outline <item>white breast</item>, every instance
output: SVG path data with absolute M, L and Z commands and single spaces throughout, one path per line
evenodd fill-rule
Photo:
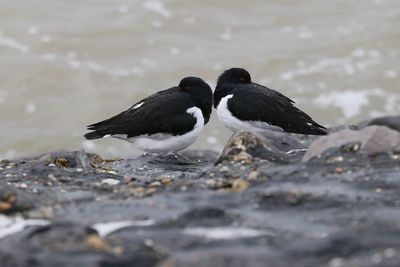
M 263 133 L 266 131 L 283 131 L 283 129 L 279 127 L 271 125 L 265 122 L 259 121 L 242 121 L 233 116 L 233 114 L 229 111 L 228 106 L 228 100 L 232 98 L 234 94 L 229 94 L 221 99 L 219 104 L 217 107 L 217 116 L 223 123 L 227 128 L 234 132 L 241 131 L 246 131 L 259 133 Z

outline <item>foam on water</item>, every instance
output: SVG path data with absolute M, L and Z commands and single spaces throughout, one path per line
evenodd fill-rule
M 0 46 L 2 46 L 10 48 L 18 51 L 22 53 L 26 53 L 28 52 L 30 48 L 28 46 L 21 43 L 17 41 L 10 37 L 6 36 L 1 32 L 0 33 Z
M 370 103 L 370 96 L 381 96 L 384 94 L 383 91 L 378 88 L 368 90 L 356 90 L 350 89 L 343 91 L 339 92 L 335 92 L 325 93 L 318 96 L 314 98 L 313 103 L 321 106 L 326 107 L 332 106 L 340 108 L 343 114 L 347 118 L 351 118 L 357 115 L 359 115 L 363 107 L 364 107 Z
M 148 10 L 154 12 L 167 18 L 171 17 L 171 12 L 165 8 L 163 2 L 156 0 L 148 0 L 144 2 L 143 3 L 143 7 Z

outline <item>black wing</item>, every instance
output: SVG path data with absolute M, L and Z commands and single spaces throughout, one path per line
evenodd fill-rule
M 326 134 L 326 129 L 314 121 L 313 121 L 311 117 L 293 105 L 295 103 L 291 99 L 276 91 L 257 84 L 252 84 L 248 85 L 239 85 L 236 89 L 233 97 L 228 102 L 228 107 L 232 114 L 240 120 L 251 121 L 263 121 L 275 126 L 279 126 L 287 132 L 302 134 L 309 134 L 322 135 Z
M 138 102 L 129 109 L 115 116 L 103 121 L 88 126 L 88 130 L 94 131 L 85 135 L 85 139 L 95 139 L 100 138 L 106 135 L 122 134 L 126 134 L 130 137 L 147 134 L 149 135 L 159 133 L 163 133 L 175 135 L 180 135 L 192 130 L 197 120 L 190 114 L 186 113 L 187 109 L 193 106 L 191 98 L 188 95 L 180 93 L 175 87 L 157 93 L 146 98 Z M 140 103 L 144 103 L 140 107 L 136 108 L 134 107 Z

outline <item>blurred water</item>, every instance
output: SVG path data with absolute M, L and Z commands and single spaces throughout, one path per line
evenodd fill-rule
M 224 69 L 234 66 L 243 66 L 251 72 L 253 80 L 278 90 L 294 99 L 298 105 L 324 126 L 353 122 L 375 116 L 398 113 L 400 109 L 400 68 L 398 63 L 400 50 L 400 2 L 396 0 L 336 0 L 290 0 L 210 1 L 148 0 L 144 1 L 68 0 L 0 0 L 0 159 L 61 149 L 85 149 L 108 156 L 131 156 L 139 153 L 132 145 L 119 140 L 105 139 L 93 142 L 84 141 L 85 126 L 120 112 L 141 98 L 160 90 L 176 85 L 182 77 L 189 75 L 202 77 L 214 86 L 216 78 Z M 230 134 L 214 116 L 205 131 L 193 147 L 220 150 Z

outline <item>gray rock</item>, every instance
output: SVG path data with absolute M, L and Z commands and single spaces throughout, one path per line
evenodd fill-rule
M 301 151 L 303 147 L 300 142 L 293 137 L 288 135 L 273 135 L 263 136 L 258 134 L 246 132 L 238 132 L 233 134 L 225 146 L 221 155 L 217 161 L 216 164 L 222 163 L 224 161 L 233 161 L 237 162 L 250 163 L 255 159 L 260 159 L 279 164 L 286 164 L 296 159 L 296 153 L 290 153 L 294 151 Z
M 29 193 L 15 188 L 15 187 L 8 185 L 4 185 L 0 184 L 0 213 L 12 213 L 21 211 L 28 210 L 34 207 L 34 197 Z
M 330 135 L 321 137 L 312 143 L 304 156 L 303 161 L 308 161 L 313 158 L 319 156 L 329 149 L 336 148 L 352 143 L 359 143 L 359 147 L 355 146 L 354 148 L 364 155 L 371 155 L 379 153 L 383 153 L 391 151 L 395 151 L 400 149 L 400 133 L 386 127 L 378 126 L 369 126 L 360 131 L 344 130 L 330 134 Z
M 375 125 L 378 126 L 385 126 L 393 130 L 400 132 L 400 116 L 385 116 L 387 117 L 382 117 L 362 122 L 358 125 L 362 128 L 369 126 Z

